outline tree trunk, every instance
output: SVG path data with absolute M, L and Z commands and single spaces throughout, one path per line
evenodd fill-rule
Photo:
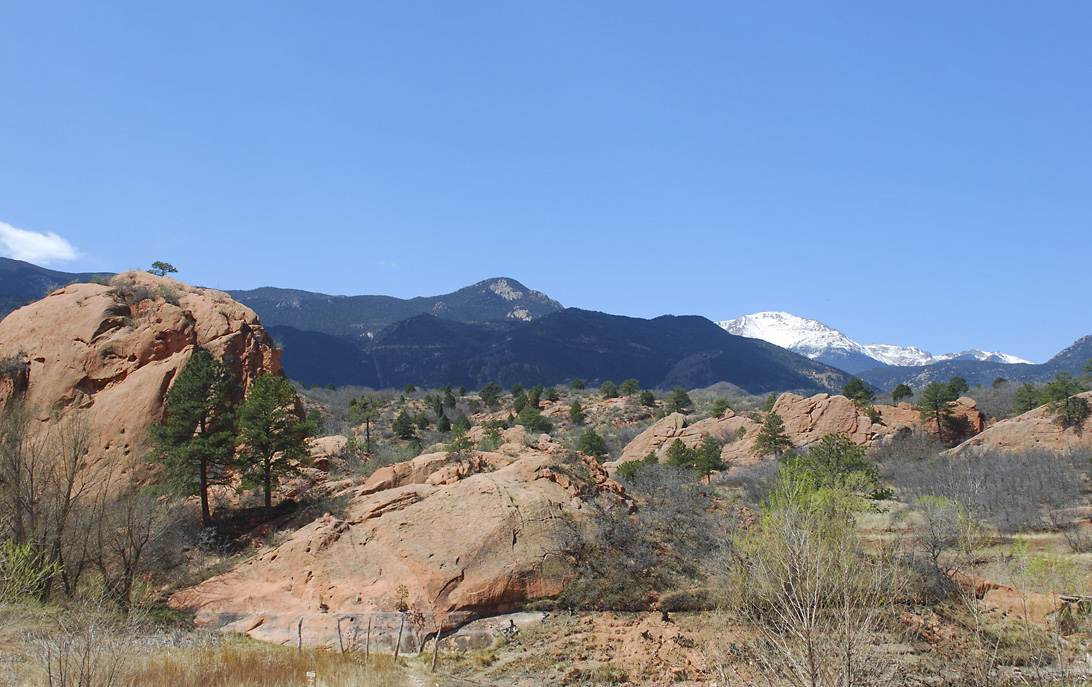
M 205 528 L 212 528 L 212 521 L 209 506 L 208 491 L 207 460 L 202 458 L 200 462 L 200 494 L 202 513 L 202 521 Z
M 271 492 L 272 488 L 271 479 L 271 458 L 266 458 L 264 464 L 264 475 L 265 507 L 267 519 L 272 517 Z

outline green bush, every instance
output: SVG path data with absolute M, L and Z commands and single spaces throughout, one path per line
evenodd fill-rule
M 46 564 L 40 554 L 29 544 L 21 545 L 9 540 L 0 542 L 0 604 L 11 604 L 29 601 L 37 597 L 39 593 L 50 579 L 60 571 L 57 562 Z

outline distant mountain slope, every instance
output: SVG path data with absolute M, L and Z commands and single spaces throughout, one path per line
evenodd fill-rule
M 375 364 L 378 386 L 397 387 L 410 382 L 423 385 L 462 384 L 475 389 L 492 380 L 506 386 L 513 383 L 554 385 L 579 377 L 594 385 L 607 378 L 617 382 L 634 377 L 648 388 L 699 387 L 725 381 L 755 393 L 789 389 L 811 391 L 840 389 L 848 379 L 844 373 L 772 345 L 727 334 L 706 318 L 665 316 L 651 320 L 625 317 L 569 308 L 526 324 L 476 324 L 447 321 L 426 314 L 398 323 L 381 333 L 364 352 Z
M 973 350 L 934 356 L 920 348 L 883 344 L 860 344 L 839 331 L 817 321 L 782 312 L 762 312 L 717 323 L 732 334 L 764 340 L 794 351 L 809 358 L 829 364 L 852 373 L 856 373 L 882 365 L 905 366 L 922 366 L 950 360 L 974 360 L 1006 364 L 1029 363 L 1022 359 L 1002 353 Z
M 1046 362 L 1038 365 L 1026 363 L 1007 364 L 980 360 L 950 360 L 920 367 L 882 367 L 861 371 L 857 375 L 874 386 L 884 389 L 891 389 L 899 383 L 905 383 L 914 388 L 921 388 L 932 382 L 947 382 L 953 375 L 963 376 L 972 385 L 980 384 L 988 385 L 999 376 L 1014 382 L 1043 382 L 1051 380 L 1058 372 L 1067 371 L 1076 376 L 1083 374 L 1083 367 L 1092 357 L 1092 336 L 1084 336 Z
M 296 290 L 267 287 L 251 290 L 236 290 L 228 292 L 233 298 L 253 309 L 267 327 L 287 327 L 337 336 L 346 336 L 358 339 L 369 339 L 389 325 L 423 314 L 431 314 L 444 319 L 466 322 L 503 321 L 530 321 L 564 308 L 560 303 L 509 278 L 492 278 L 445 295 L 407 299 L 376 295 L 338 296 Z
M 72 273 L 47 269 L 24 261 L 0 257 L 0 319 L 16 309 L 43 297 L 56 288 L 74 282 L 90 282 L 98 273 Z M 112 276 L 105 274 L 101 276 Z

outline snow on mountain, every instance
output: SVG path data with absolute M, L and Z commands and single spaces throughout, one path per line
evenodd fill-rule
M 816 320 L 807 319 L 784 312 L 763 312 L 717 323 L 730 333 L 750 338 L 757 338 L 797 352 L 811 358 L 833 349 L 857 352 L 867 354 L 865 348 L 842 333 Z
M 929 364 L 935 360 L 930 353 L 919 348 L 886 344 L 869 344 L 864 347 L 870 357 L 884 364 L 898 366 L 921 366 Z
M 886 344 L 860 344 L 839 331 L 817 321 L 782 312 L 762 312 L 717 323 L 731 334 L 763 340 L 793 351 L 812 359 L 827 363 L 853 373 L 880 365 L 911 367 L 922 366 L 948 360 L 978 360 L 1001 363 L 1027 363 L 1028 361 L 1004 353 L 972 350 L 935 356 L 919 348 Z
M 1008 364 L 1015 364 L 1020 363 L 1031 364 L 1030 362 L 1021 358 L 1000 352 L 991 352 L 974 349 L 956 353 L 943 354 L 934 357 L 934 362 L 949 360 L 975 360 Z

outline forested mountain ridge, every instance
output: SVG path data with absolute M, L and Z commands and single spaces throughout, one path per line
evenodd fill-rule
M 331 335 L 368 339 L 378 334 L 384 327 L 418 315 L 429 314 L 445 319 L 462 322 L 529 321 L 562 309 L 562 305 L 544 294 L 526 287 L 514 279 L 501 277 L 485 280 L 448 294 L 407 299 L 378 295 L 341 296 L 272 287 L 227 291 L 233 298 L 256 311 L 268 327 L 284 326 Z

